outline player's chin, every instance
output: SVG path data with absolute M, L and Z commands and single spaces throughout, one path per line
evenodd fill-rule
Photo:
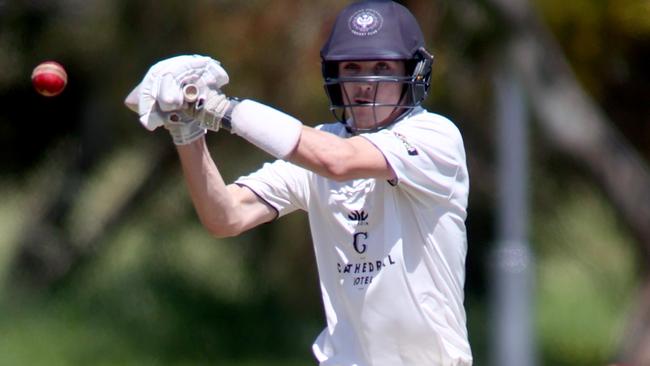
M 384 123 L 388 119 L 390 118 L 394 107 L 353 107 L 352 110 L 352 115 L 355 121 L 355 125 L 359 128 L 373 128 Z

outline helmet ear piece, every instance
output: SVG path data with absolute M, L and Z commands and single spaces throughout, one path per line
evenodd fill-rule
M 420 73 L 424 75 L 428 75 L 431 71 L 434 59 L 434 56 L 430 53 L 423 47 L 420 47 L 416 53 L 416 58 L 421 61 L 422 68 L 420 69 Z
M 325 82 L 324 87 L 327 94 L 330 100 L 332 106 L 336 106 L 339 107 L 343 105 L 343 100 L 339 82 L 331 82 L 332 80 L 336 80 L 338 77 L 338 62 L 327 61 L 323 61 L 321 66 L 323 78 Z
M 418 80 L 422 79 L 423 73 L 424 67 L 425 69 L 425 64 L 424 60 L 418 60 L 416 63 L 412 76 L 414 80 Z
M 414 102 L 418 103 L 422 101 L 426 98 L 430 84 L 432 66 L 434 58 L 428 51 L 421 46 L 416 53 L 414 59 L 416 63 L 412 75 L 412 80 L 413 96 Z
M 343 98 L 341 90 L 341 87 L 339 83 L 334 83 L 330 84 L 325 84 L 324 88 L 325 88 L 326 93 L 330 100 L 331 107 L 340 107 L 344 106 Z

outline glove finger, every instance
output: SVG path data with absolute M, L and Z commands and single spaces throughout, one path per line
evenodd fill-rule
M 218 61 L 206 56 L 193 55 L 191 56 L 181 56 L 171 59 L 175 62 L 170 62 L 166 71 L 174 74 L 178 83 L 182 85 L 192 82 L 198 85 L 201 90 L 208 88 L 213 89 L 219 89 L 229 81 L 228 75 Z M 200 94 L 206 94 L 204 92 Z
M 211 90 L 220 92 L 222 86 L 228 83 L 228 76 L 224 69 L 221 66 L 218 61 L 205 57 L 205 64 L 199 69 L 193 70 L 192 75 L 188 75 L 183 82 L 185 84 L 190 82 L 195 84 L 200 92 L 198 94 L 200 99 L 206 99 L 208 94 Z
M 202 77 L 206 82 L 206 84 L 211 86 L 214 85 L 217 89 L 221 88 L 229 82 L 229 76 L 225 70 L 218 61 L 211 59 L 209 60 L 211 61 L 206 64 L 203 72 Z
M 140 94 L 140 84 L 138 84 L 128 95 L 124 101 L 125 106 L 134 112 L 139 113 L 139 107 L 138 109 Z
M 165 117 L 158 112 L 154 107 L 148 111 L 140 115 L 139 121 L 144 127 L 150 131 L 152 131 L 159 127 L 164 125 Z
M 138 105 L 138 109 L 140 116 L 140 121 L 143 126 L 149 130 L 152 131 L 158 127 L 162 126 L 164 122 L 154 111 L 157 108 L 156 103 L 156 97 L 154 91 L 159 90 L 158 84 L 159 86 L 160 79 L 151 80 L 151 78 L 146 78 L 140 87 L 140 93 Z
M 180 109 L 183 105 L 183 95 L 181 87 L 172 73 L 166 73 L 161 77 L 159 88 L 156 99 L 162 111 L 171 111 Z
M 178 123 L 185 123 L 192 119 L 182 113 L 178 113 L 174 111 L 168 112 L 162 111 L 158 105 L 156 104 L 151 110 L 141 116 L 140 119 L 141 124 L 146 128 L 151 131 L 155 130 L 157 128 L 173 122 L 170 117 L 171 114 L 176 114 L 179 118 Z
M 182 86 L 189 83 L 197 84 L 200 90 L 204 87 L 197 82 L 200 78 L 206 63 L 210 58 L 196 55 L 186 55 L 175 57 L 161 62 L 158 70 L 163 76 L 161 79 L 158 93 L 156 98 L 162 110 L 165 111 L 177 110 L 183 107 L 184 98 L 182 91 Z
M 165 74 L 169 73 L 175 77 L 179 84 L 187 78 L 193 76 L 198 79 L 206 63 L 209 58 L 196 55 L 184 55 L 171 58 L 160 62 L 160 66 L 159 69 L 161 74 Z
M 164 117 L 160 114 L 156 105 L 156 99 L 161 89 L 160 85 L 162 81 L 161 75 L 173 64 L 177 63 L 183 59 L 187 60 L 191 56 L 182 56 L 160 61 L 150 67 L 145 76 L 139 85 L 131 91 L 125 100 L 125 105 L 130 109 L 137 112 L 140 116 L 139 120 L 142 125 L 149 130 L 152 131 L 159 127 L 164 125 Z M 172 93 L 163 93 L 167 102 L 170 98 L 172 103 L 167 103 L 166 108 L 170 104 L 174 105 L 179 103 L 172 101 L 175 99 L 168 95 Z
M 165 73 L 171 73 L 175 75 L 181 74 L 183 71 L 187 70 L 187 65 L 191 64 L 195 61 L 196 57 L 195 55 L 183 55 L 165 59 L 160 61 L 153 65 L 147 73 L 156 76 L 161 75 Z

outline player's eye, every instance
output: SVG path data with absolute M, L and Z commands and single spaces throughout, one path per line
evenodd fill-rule
M 393 68 L 388 63 L 384 62 L 378 62 L 375 66 L 374 68 L 375 74 L 379 75 L 383 75 L 390 74 L 393 70 Z
M 361 69 L 360 65 L 359 65 L 355 63 L 345 63 L 347 64 L 343 64 L 342 69 L 344 75 L 351 75 L 359 73 Z

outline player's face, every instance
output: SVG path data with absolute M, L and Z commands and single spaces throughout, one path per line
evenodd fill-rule
M 353 118 L 355 127 L 359 129 L 366 129 L 378 127 L 391 122 L 400 113 L 399 109 L 394 106 L 400 103 L 403 84 L 395 82 L 342 82 L 343 101 L 347 104 L 361 105 L 345 109 L 347 114 Z M 405 65 L 403 61 L 377 60 L 379 61 L 345 61 L 339 63 L 339 77 L 368 76 L 405 76 Z M 393 106 L 379 106 L 373 107 L 372 103 L 393 105 Z

